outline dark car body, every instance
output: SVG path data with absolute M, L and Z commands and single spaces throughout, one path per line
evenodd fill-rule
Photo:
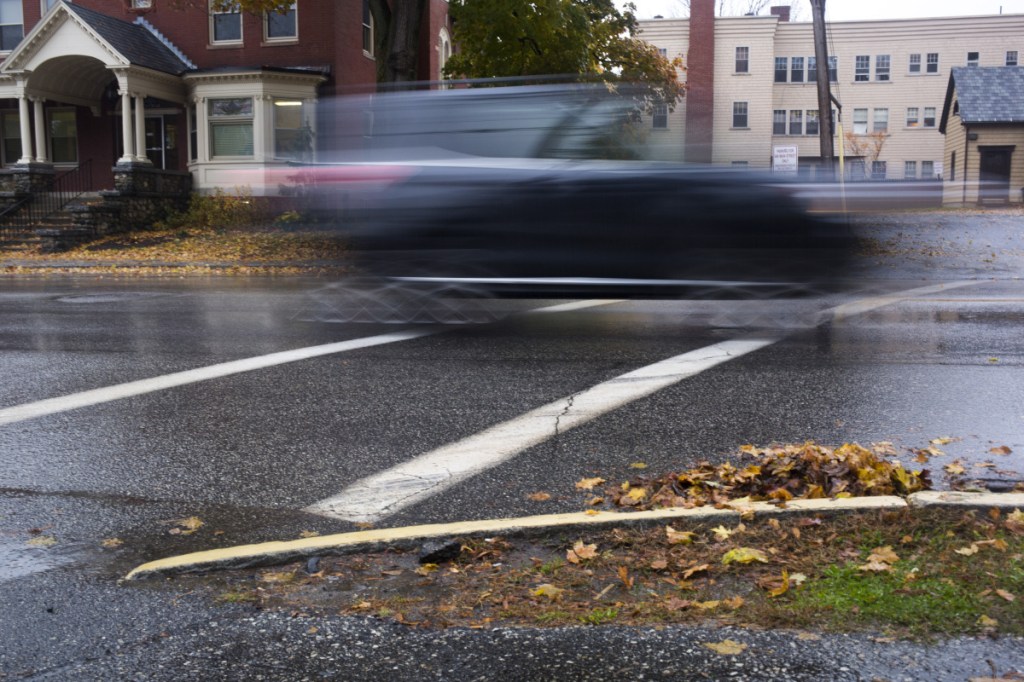
M 798 200 L 771 178 L 720 168 L 637 161 L 641 147 L 630 133 L 637 98 L 621 91 L 610 92 L 602 86 L 557 87 L 497 88 L 398 93 L 338 102 L 338 115 L 365 122 L 364 134 L 338 139 L 333 160 L 301 169 L 315 207 L 333 216 L 368 274 L 405 281 L 462 283 L 490 293 L 522 295 L 747 296 L 801 294 L 840 285 L 853 245 L 844 225 L 808 214 Z M 634 159 L 605 159 L 601 156 L 626 156 Z

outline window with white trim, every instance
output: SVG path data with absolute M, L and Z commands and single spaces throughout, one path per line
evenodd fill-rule
M 55 164 L 73 164 L 78 162 L 76 111 L 73 107 L 62 107 L 47 110 L 50 153 L 50 160 Z
M 213 4 L 213 0 L 211 0 L 210 9 L 210 39 L 213 44 L 242 43 L 242 24 L 240 7 L 236 4 L 226 10 L 215 10 Z
M 802 110 L 791 110 L 789 113 L 789 135 L 803 135 L 803 114 Z
M 744 101 L 745 102 L 733 102 L 733 128 L 748 128 L 748 103 Z
M 872 180 L 882 180 L 886 179 L 887 171 L 887 165 L 885 161 L 879 161 L 877 160 L 872 162 L 871 176 Z
M 446 28 L 442 28 L 439 34 L 438 45 L 438 58 L 439 78 L 443 79 L 446 78 L 444 71 L 447 62 L 450 58 L 452 54 L 451 38 Z
M 1014 50 L 1012 51 L 1007 51 L 1005 57 L 1005 66 L 1018 66 L 1018 51 Z
M 24 37 L 24 28 L 22 6 L 22 0 L 0 0 L 0 52 L 7 52 L 13 50 Z
M 666 129 L 668 121 L 668 108 L 666 104 L 656 104 L 653 109 L 653 114 L 652 127 L 656 129 Z
M 909 54 L 909 58 L 908 73 L 921 73 L 922 68 L 921 54 L 919 53 Z
M 936 107 L 924 107 L 924 116 L 923 123 L 924 127 L 932 128 L 936 126 Z
M 872 132 L 887 132 L 888 128 L 888 115 L 889 111 L 888 108 L 875 108 L 873 112 L 873 123 Z
M 829 80 L 834 83 L 838 81 L 838 56 L 828 56 L 828 66 Z
M 935 174 L 933 161 L 921 161 L 921 175 L 922 179 L 934 179 Z
M 980 52 L 967 52 L 967 58 L 966 65 L 969 67 L 978 67 L 980 63 Z
M 927 53 L 926 58 L 926 73 L 932 73 L 937 74 L 939 71 L 939 53 Z
M 278 41 L 294 41 L 297 37 L 298 28 L 297 17 L 297 2 L 293 2 L 289 10 L 283 13 L 271 11 L 264 14 L 264 39 L 269 42 Z
M 819 125 L 819 110 L 808 110 L 806 113 L 806 135 L 819 135 L 820 130 Z
M 787 110 L 773 110 L 773 135 L 785 135 L 787 128 Z
M 916 161 L 905 161 L 904 174 L 904 179 L 917 179 L 917 165 Z
M 775 67 L 774 82 L 779 83 L 783 83 L 787 82 L 788 70 L 788 58 L 784 57 L 775 57 Z
M 131 9 L 148 9 L 152 8 L 152 0 L 131 0 Z
M 870 55 L 859 55 L 855 57 L 855 82 L 865 82 L 870 80 Z
M 749 47 L 735 47 L 735 73 L 749 73 Z
M 920 126 L 919 111 L 919 107 L 908 107 L 906 115 L 906 127 L 911 128 Z
M 365 55 L 372 57 L 375 55 L 375 21 L 370 6 L 370 0 L 363 0 L 362 5 L 362 48 Z
M 274 127 L 274 157 L 279 158 L 284 158 L 296 160 L 307 158 L 312 151 L 312 140 L 309 129 L 305 123 L 305 106 L 301 100 L 287 99 L 275 99 L 273 103 Z
M 208 114 L 209 118 L 210 150 L 211 157 L 252 157 L 254 153 L 253 148 L 253 98 L 225 98 L 209 100 Z
M 890 70 L 891 62 L 890 55 L 876 55 L 875 76 L 875 81 L 890 81 Z
M 795 83 L 804 82 L 804 57 L 793 57 L 791 60 L 790 81 Z
M 858 109 L 854 109 L 853 118 L 853 130 L 854 134 L 866 134 L 868 131 L 868 108 L 860 108 Z

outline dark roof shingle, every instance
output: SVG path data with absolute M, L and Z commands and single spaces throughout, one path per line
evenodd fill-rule
M 129 23 L 94 10 L 89 9 L 77 4 L 66 3 L 66 8 L 77 16 L 133 64 L 170 74 L 178 75 L 190 69 L 189 65 L 184 62 L 151 32 L 141 25 Z
M 956 67 L 952 69 L 952 80 L 956 90 L 960 117 L 966 123 L 1007 123 L 1024 122 L 1024 66 L 1008 66 L 1006 67 Z

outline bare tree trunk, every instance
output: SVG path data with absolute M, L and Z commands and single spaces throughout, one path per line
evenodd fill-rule
M 386 65 L 384 71 L 384 82 L 407 82 L 417 80 L 420 28 L 427 0 L 393 0 L 391 20 L 388 30 Z

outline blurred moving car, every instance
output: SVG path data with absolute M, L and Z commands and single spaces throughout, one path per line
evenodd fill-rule
M 568 295 L 747 297 L 805 294 L 839 286 L 852 250 L 852 239 L 843 225 L 810 214 L 774 179 L 729 169 L 643 161 L 648 143 L 636 121 L 645 93 L 624 86 L 613 90 L 602 84 L 553 85 L 422 90 L 343 98 L 331 103 L 328 116 L 335 125 L 324 143 L 331 152 L 299 170 L 312 205 L 346 233 L 365 273 L 414 284 L 444 282 L 498 295 Z

